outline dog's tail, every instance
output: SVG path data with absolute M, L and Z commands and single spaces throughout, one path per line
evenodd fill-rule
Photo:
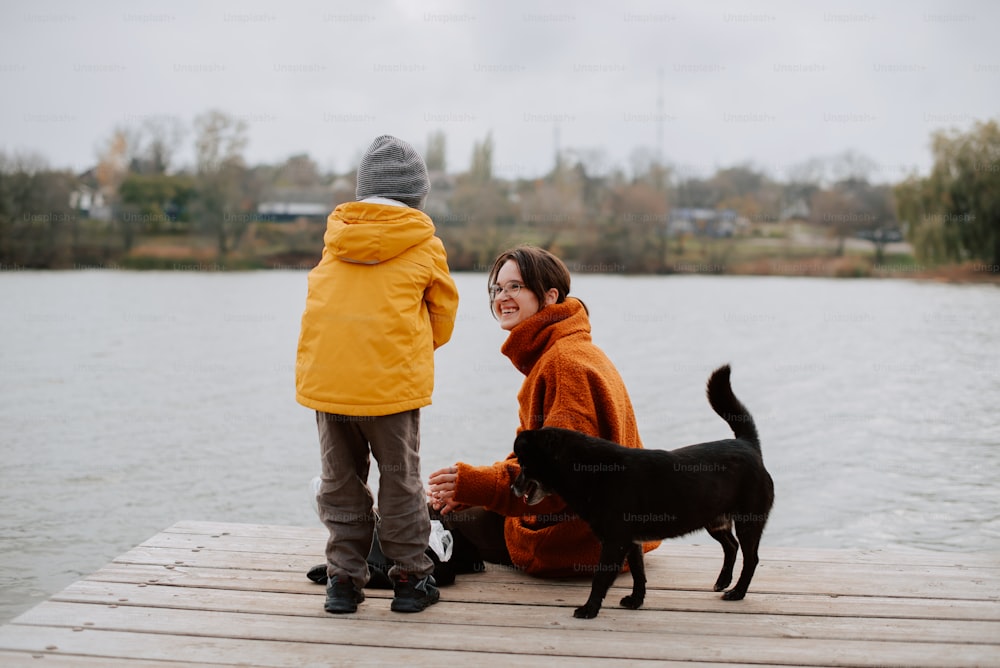
M 758 435 L 753 418 L 749 412 L 733 393 L 730 381 L 730 365 L 724 365 L 713 372 L 707 383 L 707 393 L 709 402 L 715 412 L 727 422 L 737 438 L 745 440 L 751 443 L 760 451 L 760 445 Z

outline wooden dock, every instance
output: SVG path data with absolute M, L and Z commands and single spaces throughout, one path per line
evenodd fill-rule
M 818 550 L 766 546 L 746 600 L 726 603 L 710 590 L 722 561 L 719 546 L 668 542 L 646 557 L 650 590 L 642 610 L 623 610 L 616 603 L 630 587 L 630 576 L 621 576 L 596 620 L 573 619 L 572 610 L 587 598 L 589 579 L 539 580 L 500 567 L 465 577 L 442 591 L 442 602 L 419 614 L 403 615 L 389 611 L 390 591 L 370 590 L 357 614 L 332 616 L 323 611 L 325 589 L 303 577 L 309 567 L 322 561 L 325 529 L 181 521 L 0 628 L 0 665 L 41 667 L 312 666 L 377 665 L 456 667 L 461 666 L 697 665 L 892 666 L 1000 666 L 1000 555 Z

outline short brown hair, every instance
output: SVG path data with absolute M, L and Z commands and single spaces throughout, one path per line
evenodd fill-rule
M 545 305 L 546 292 L 554 288 L 558 291 L 557 303 L 562 303 L 569 294 L 571 278 L 568 269 L 561 259 L 545 249 L 528 245 L 522 245 L 503 252 L 496 258 L 488 277 L 487 288 L 495 283 L 499 272 L 503 265 L 510 260 L 516 264 L 521 275 L 523 285 L 537 296 L 541 308 Z M 497 317 L 492 306 L 493 301 L 491 296 L 490 301 L 490 312 Z

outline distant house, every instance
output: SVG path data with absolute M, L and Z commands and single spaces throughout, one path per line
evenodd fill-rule
M 69 205 L 82 217 L 106 221 L 111 220 L 112 216 L 111 206 L 106 205 L 103 195 L 99 189 L 92 188 L 86 185 L 80 184 L 70 193 Z
M 734 209 L 674 208 L 670 212 L 667 228 L 668 236 L 678 236 L 686 234 L 719 238 L 736 236 L 742 229 L 748 226 L 748 221 L 740 216 Z
M 319 203 L 299 201 L 273 200 L 263 202 L 258 205 L 258 213 L 263 219 L 279 222 L 291 221 L 301 218 L 325 218 L 331 210 L 329 206 Z
M 87 218 L 104 221 L 111 221 L 113 212 L 110 205 L 104 195 L 96 177 L 96 168 L 91 168 L 77 176 L 77 185 L 70 194 L 69 204 L 77 212 L 81 218 Z
M 262 219 L 278 222 L 286 222 L 302 219 L 325 220 L 335 206 L 336 197 L 333 187 L 326 186 L 314 188 L 292 188 L 278 187 L 267 190 L 257 208 L 257 213 Z
M 282 187 L 272 187 L 265 192 L 257 208 L 257 213 L 263 218 L 277 222 L 286 222 L 300 219 L 325 221 L 333 209 L 340 204 L 355 199 L 355 184 L 352 178 L 342 176 L 335 179 L 331 184 L 306 188 Z
M 782 209 L 779 216 L 779 221 L 782 222 L 794 220 L 806 221 L 809 220 L 811 211 L 809 206 L 804 198 L 798 198 Z

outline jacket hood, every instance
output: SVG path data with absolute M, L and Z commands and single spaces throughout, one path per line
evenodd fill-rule
M 435 228 L 430 218 L 421 211 L 407 207 L 360 202 L 349 202 L 340 205 L 328 216 L 327 229 L 324 238 L 325 250 L 342 261 L 364 264 L 376 264 L 397 256 L 434 236 Z

